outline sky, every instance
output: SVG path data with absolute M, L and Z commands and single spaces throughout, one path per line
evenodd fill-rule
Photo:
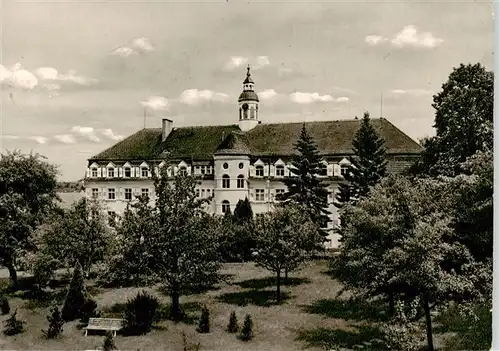
M 161 117 L 171 118 L 176 126 L 235 124 L 238 120 L 238 99 L 249 63 L 260 101 L 259 118 L 264 123 L 351 119 L 368 111 L 375 118 L 382 116 L 416 140 L 434 133 L 432 99 L 453 69 L 461 63 L 481 63 L 491 70 L 493 62 L 493 19 L 491 1 L 441 1 L 431 2 L 401 1 L 259 2 L 253 1 L 185 2 L 149 1 L 33 1 L 25 2 L 1 0 L 0 113 L 1 150 L 33 151 L 47 157 L 48 161 L 59 166 L 60 179 L 72 181 L 83 178 L 88 158 L 144 127 L 161 127 Z

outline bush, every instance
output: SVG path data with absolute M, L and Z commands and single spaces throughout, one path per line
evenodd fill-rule
M 4 321 L 4 325 L 5 325 L 3 332 L 4 334 L 9 336 L 18 334 L 24 332 L 24 325 L 27 323 L 23 321 L 18 319 L 17 318 L 17 308 L 12 315 L 8 319 Z
M 200 333 L 209 333 L 210 329 L 209 312 L 208 308 L 205 305 L 202 310 L 201 316 L 200 318 L 199 325 L 197 331 Z
M 49 281 L 54 275 L 55 271 L 59 267 L 59 262 L 51 256 L 43 254 L 36 258 L 33 267 L 33 275 L 36 283 L 40 285 L 42 288 L 46 286 Z
M 136 335 L 146 334 L 151 330 L 152 326 L 159 303 L 156 297 L 150 295 L 145 292 L 142 292 L 137 294 L 134 298 L 129 300 L 126 305 L 124 315 L 124 331 L 129 334 Z
M 109 351 L 117 349 L 115 344 L 113 334 L 109 331 L 107 331 L 103 343 L 103 351 Z
M 2 315 L 5 315 L 10 313 L 10 305 L 7 297 L 5 296 L 1 296 L 0 299 L 0 307 Z
M 241 331 L 240 338 L 243 341 L 248 341 L 252 339 L 253 337 L 253 330 L 252 332 L 253 327 L 253 323 L 250 315 L 248 313 L 245 317 L 244 323 Z
M 42 330 L 43 335 L 44 334 L 46 338 L 51 339 L 52 339 L 56 338 L 60 336 L 63 330 L 64 321 L 58 307 L 53 307 L 51 311 L 52 311 L 51 315 L 47 316 L 47 320 L 49 321 L 49 327 L 47 331 Z
M 80 322 L 83 323 L 88 323 L 89 319 L 94 317 L 98 317 L 101 315 L 100 314 L 97 310 L 97 304 L 95 300 L 91 297 L 88 295 L 85 299 L 84 303 L 81 309 L 80 316 Z
M 62 310 L 62 316 L 65 321 L 71 321 L 81 316 L 82 308 L 85 302 L 85 290 L 84 286 L 83 273 L 81 265 L 77 262 L 74 270 L 72 279 L 69 285 L 68 292 L 66 296 Z
M 227 328 L 227 331 L 230 333 L 235 333 L 237 332 L 239 328 L 237 318 L 235 311 L 232 311 Z

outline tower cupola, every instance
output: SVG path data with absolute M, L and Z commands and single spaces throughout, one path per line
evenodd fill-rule
M 239 105 L 239 126 L 242 131 L 247 131 L 255 127 L 259 123 L 258 118 L 258 107 L 259 99 L 257 95 L 254 90 L 254 82 L 251 76 L 250 71 L 250 67 L 248 64 L 246 77 L 243 83 L 243 90 L 239 97 L 238 101 Z

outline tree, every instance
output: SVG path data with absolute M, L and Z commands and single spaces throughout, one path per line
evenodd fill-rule
M 15 335 L 21 333 L 25 331 L 25 327 L 26 322 L 17 318 L 17 308 L 12 315 L 7 319 L 4 322 L 4 328 L 3 333 L 6 335 L 10 336 Z
M 78 260 L 74 268 L 72 279 L 69 285 L 68 290 L 61 313 L 64 320 L 67 321 L 71 321 L 81 316 L 82 307 L 84 306 L 85 302 L 85 295 L 86 293 L 84 283 L 83 275 L 83 271 L 81 266 Z
M 37 154 L 24 155 L 17 151 L 0 155 L 0 216 L 2 220 L 0 224 L 0 264 L 6 267 L 9 271 L 13 288 L 17 290 L 18 282 L 16 268 L 16 261 L 21 253 L 30 248 L 30 238 L 33 231 L 43 220 L 46 215 L 55 207 L 56 193 L 56 181 L 57 171 L 56 167 L 46 162 L 43 157 Z
M 103 210 L 100 204 L 94 200 L 83 198 L 72 204 L 70 209 L 64 211 L 60 214 L 54 214 L 40 229 L 35 241 L 38 247 L 40 254 L 56 259 L 65 265 L 72 265 L 77 260 L 82 267 L 86 275 L 89 273 L 92 264 L 103 260 L 112 244 L 113 240 L 109 227 L 103 214 Z
M 346 205 L 344 221 L 341 229 L 344 240 L 339 254 L 334 260 L 332 267 L 335 276 L 358 294 L 364 296 L 374 296 L 391 292 L 399 299 L 411 301 L 417 298 L 426 321 L 428 349 L 433 350 L 431 310 L 433 306 L 452 300 L 461 302 L 480 298 L 485 293 L 491 290 L 491 271 L 488 265 L 476 262 L 468 249 L 457 240 L 454 228 L 454 220 L 448 209 L 454 193 L 448 182 L 430 179 L 417 179 L 409 180 L 400 176 L 390 176 L 374 188 L 370 195 L 360 201 L 354 206 Z
M 245 317 L 243 326 L 239 338 L 243 341 L 248 341 L 252 339 L 254 335 L 253 332 L 253 322 L 251 317 L 248 313 Z
M 110 351 L 115 350 L 117 349 L 115 344 L 113 334 L 109 331 L 107 331 L 103 342 L 103 351 Z
M 287 187 L 287 192 L 279 196 L 279 200 L 301 204 L 311 217 L 313 222 L 320 228 L 326 228 L 329 221 L 328 200 L 328 185 L 320 180 L 318 176 L 321 174 L 322 170 L 321 158 L 317 146 L 311 136 L 308 134 L 304 122 L 300 136 L 294 146 L 296 152 L 293 157 L 291 170 L 292 176 L 286 178 L 282 181 Z M 319 231 L 324 237 L 329 234 L 323 229 Z
M 230 318 L 228 323 L 227 330 L 230 333 L 236 333 L 238 330 L 239 329 L 237 317 L 235 311 L 232 311 L 230 315 Z
M 253 213 L 251 205 L 247 197 L 245 197 L 245 200 L 238 200 L 233 215 L 236 221 L 249 221 L 253 219 Z
M 167 167 L 162 167 L 159 176 L 155 178 L 155 188 L 156 200 L 154 205 L 146 207 L 144 203 L 139 203 L 135 211 L 151 212 L 145 216 L 149 222 L 146 227 L 150 231 L 147 235 L 151 272 L 153 272 L 169 294 L 172 300 L 171 311 L 171 317 L 175 320 L 180 320 L 182 316 L 179 298 L 183 294 L 208 288 L 220 280 L 219 270 L 220 266 L 218 255 L 218 238 L 221 227 L 221 218 L 205 213 L 204 207 L 210 200 L 197 198 L 195 191 L 196 181 L 190 176 L 178 175 L 172 181 L 167 172 Z
M 427 145 L 422 157 L 414 168 L 414 172 L 420 172 L 430 175 L 437 175 L 442 174 L 452 176 L 461 173 L 460 164 L 478 151 L 493 150 L 493 103 L 494 81 L 493 72 L 487 70 L 480 63 L 463 65 L 454 68 L 439 93 L 433 96 L 433 102 L 432 106 L 435 110 L 435 119 L 436 137 Z
M 56 338 L 60 336 L 63 330 L 63 326 L 65 322 L 58 308 L 57 307 L 53 307 L 51 311 L 51 315 L 47 316 L 47 319 L 49 323 L 49 326 L 47 331 L 43 330 L 42 331 L 46 338 L 51 339 Z
M 145 196 L 141 196 L 132 204 L 129 203 L 126 208 L 121 220 L 117 225 L 116 231 L 119 238 L 117 242 L 116 255 L 111 257 L 106 274 L 109 283 L 113 283 L 119 286 L 141 286 L 153 282 L 157 279 L 152 268 L 152 259 L 151 252 L 148 248 L 152 245 L 154 226 L 156 223 L 154 207 L 149 205 L 149 198 Z
M 226 212 L 222 220 L 221 235 L 219 239 L 219 255 L 222 261 L 227 262 L 243 262 L 252 260 L 252 253 L 256 245 L 255 234 L 255 223 L 253 219 L 241 220 L 237 220 L 232 216 L 228 216 Z
M 301 264 L 310 258 L 319 248 L 319 244 L 321 237 L 317 227 L 311 220 L 307 213 L 302 206 L 291 203 L 279 206 L 271 212 L 265 214 L 257 219 L 256 227 L 257 237 L 257 244 L 255 260 L 257 265 L 269 270 L 276 274 L 276 299 L 279 304 L 281 296 L 280 289 L 282 270 L 293 271 L 300 267 Z
M 197 331 L 200 333 L 209 333 L 210 331 L 210 313 L 206 305 L 202 309 L 202 310 Z
M 351 164 L 348 172 L 344 175 L 345 181 L 339 185 L 339 192 L 336 196 L 335 206 L 340 208 L 347 202 L 356 200 L 367 195 L 371 187 L 375 186 L 386 174 L 386 150 L 384 146 L 384 141 L 378 134 L 371 124 L 370 120 L 369 113 L 365 111 L 360 127 L 356 133 L 352 143 L 354 156 L 349 157 Z

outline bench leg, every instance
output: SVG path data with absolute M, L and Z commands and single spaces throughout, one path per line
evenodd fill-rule
M 85 331 L 85 336 L 87 336 L 88 330 Z
M 116 331 L 114 331 L 113 334 L 114 337 L 116 337 Z

